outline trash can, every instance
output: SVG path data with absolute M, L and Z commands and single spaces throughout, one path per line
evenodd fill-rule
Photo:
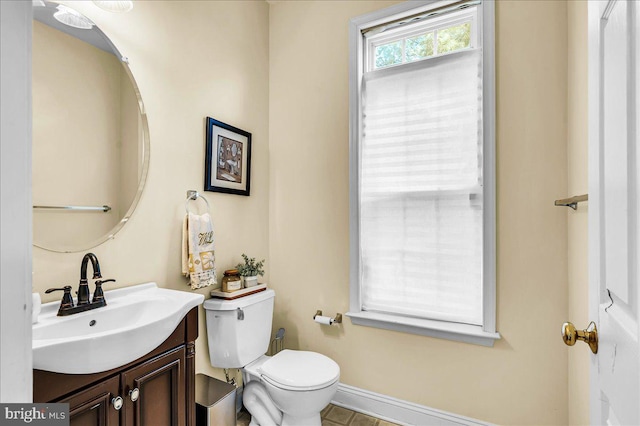
M 196 374 L 196 426 L 235 426 L 236 422 L 236 387 L 223 381 L 201 374 Z

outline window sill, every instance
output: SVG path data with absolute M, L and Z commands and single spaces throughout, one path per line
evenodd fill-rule
M 362 312 L 347 312 L 346 314 L 351 320 L 353 324 L 409 333 L 445 339 L 490 347 L 494 346 L 494 341 L 501 338 L 500 334 L 496 332 L 488 332 L 483 330 L 481 326 L 423 319 L 403 317 L 384 313 L 360 311 Z

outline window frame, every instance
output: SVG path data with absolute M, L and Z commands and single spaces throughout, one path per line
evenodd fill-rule
M 347 313 L 353 324 L 446 339 L 491 347 L 500 336 L 496 329 L 496 219 L 495 190 L 495 6 L 493 0 L 471 1 L 478 6 L 478 33 L 482 40 L 483 64 L 483 280 L 483 325 L 471 325 L 445 321 L 408 317 L 399 315 L 362 310 L 360 274 L 360 211 L 359 175 L 361 130 L 361 92 L 367 47 L 367 41 L 362 32 L 367 29 L 438 9 L 460 4 L 454 0 L 422 0 L 403 3 L 351 19 L 349 25 L 349 69 L 350 141 L 349 145 L 350 265 L 350 307 Z
M 424 22 L 415 24 L 413 29 L 408 32 L 402 31 L 402 27 L 395 28 L 381 34 L 372 36 L 364 41 L 363 45 L 364 69 L 368 69 L 368 71 L 374 71 L 435 58 L 462 50 L 457 50 L 453 52 L 437 53 L 431 56 L 409 62 L 404 62 L 383 67 L 377 68 L 375 66 L 375 49 L 380 46 L 390 43 L 428 33 L 434 33 L 434 48 L 437 48 L 437 31 L 468 22 L 472 25 L 471 37 L 470 44 L 468 48 L 472 49 L 478 46 L 478 35 L 481 28 L 478 24 L 475 14 L 471 14 L 465 9 L 457 11 L 427 20 Z M 406 54 L 403 45 L 403 60 Z M 398 36 L 399 33 L 403 35 Z

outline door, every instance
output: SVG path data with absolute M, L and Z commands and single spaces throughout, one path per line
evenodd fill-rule
M 123 386 L 123 398 L 125 398 L 125 426 L 183 426 L 186 422 L 185 375 L 185 348 L 183 346 L 159 356 L 122 373 Z
M 69 397 L 57 402 L 69 404 L 70 426 L 115 426 L 119 425 L 120 409 L 122 406 L 122 399 L 118 396 L 118 392 L 120 383 L 118 375 Z
M 591 357 L 590 413 L 592 425 L 640 425 L 640 363 L 638 317 L 639 298 L 638 291 L 639 235 L 638 152 L 638 92 L 640 85 L 638 55 L 639 50 L 638 27 L 640 6 L 634 0 L 588 1 L 589 28 L 589 236 L 590 316 L 597 325 L 599 341 L 598 353 Z
M 4 403 L 32 402 L 32 326 L 31 321 L 32 261 L 31 235 L 32 231 L 31 172 L 31 64 L 32 2 L 0 1 L 0 204 L 2 208 L 0 220 L 0 400 Z

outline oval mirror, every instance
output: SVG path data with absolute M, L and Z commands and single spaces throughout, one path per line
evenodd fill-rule
M 147 121 L 141 97 L 128 65 L 128 60 L 122 57 L 113 44 L 91 21 L 71 8 L 50 2 L 34 0 L 32 69 L 33 115 L 32 185 L 33 211 L 33 242 L 36 247 L 59 252 L 74 252 L 89 249 L 113 237 L 129 219 L 134 210 L 143 190 L 149 162 L 149 142 Z

